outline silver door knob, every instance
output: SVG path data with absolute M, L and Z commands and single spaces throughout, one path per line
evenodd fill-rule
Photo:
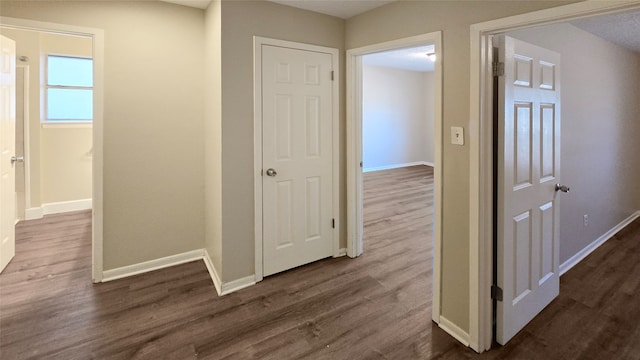
M 16 163 L 17 162 L 24 162 L 24 157 L 22 156 L 18 157 L 16 156 L 12 156 L 11 159 L 11 163 L 12 165 Z
M 571 189 L 567 186 L 559 184 L 556 184 L 555 186 L 555 190 L 556 192 L 559 191 L 566 193 L 568 193 L 570 190 Z
M 266 170 L 266 175 L 271 177 L 275 177 L 277 174 L 277 173 L 274 168 L 270 168 Z

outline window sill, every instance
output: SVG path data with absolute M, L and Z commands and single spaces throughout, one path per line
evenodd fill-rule
M 93 123 L 91 122 L 45 122 L 41 123 L 41 128 L 91 128 L 93 127 Z

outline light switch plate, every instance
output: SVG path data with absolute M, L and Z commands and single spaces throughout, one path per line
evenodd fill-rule
M 463 127 L 451 127 L 451 144 L 458 145 L 464 145 L 464 131 Z

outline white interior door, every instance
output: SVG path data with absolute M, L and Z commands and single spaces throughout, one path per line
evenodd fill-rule
M 1 104 L 0 117 L 0 273 L 15 255 L 15 241 L 16 201 L 14 164 L 15 156 L 15 122 L 16 116 L 15 112 L 16 76 L 16 52 L 15 41 L 1 35 L 0 42 L 0 100 Z
M 332 203 L 333 199 L 332 166 L 332 54 L 267 45 L 262 45 L 262 61 L 263 197 L 263 276 L 272 274 L 327 257 L 332 256 Z
M 554 187 L 560 178 L 560 54 L 511 38 L 504 36 L 499 38 L 499 59 L 504 65 L 504 76 L 499 77 L 499 101 L 498 200 L 498 285 L 502 290 L 503 300 L 497 302 L 497 342 L 504 345 L 559 294 L 558 193 Z

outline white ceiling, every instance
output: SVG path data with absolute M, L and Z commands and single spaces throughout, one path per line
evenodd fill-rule
M 418 47 L 394 50 L 371 54 L 363 56 L 363 63 L 367 65 L 396 68 L 405 70 L 425 72 L 434 70 L 434 63 L 428 59 L 427 54 L 434 52 L 434 45 Z
M 210 0 L 160 0 L 160 1 L 177 4 L 195 8 L 206 9 L 210 3 L 212 1 Z
M 570 23 L 597 36 L 637 52 L 640 52 L 640 12 L 633 12 L 629 13 L 617 14 L 599 16 L 576 20 Z M 397 0 L 267 0 L 272 2 L 317 12 L 347 19 L 352 17 Z M 206 9 L 212 0 L 160 0 L 168 2 L 197 8 Z M 242 0 L 222 0 L 226 1 L 244 1 Z
M 627 48 L 636 52 L 640 52 L 640 12 L 633 12 L 629 13 L 606 15 L 576 20 L 571 22 L 575 26 L 611 42 Z
M 388 3 L 393 2 L 397 0 L 267 0 L 272 2 L 312 11 L 321 13 L 345 19 L 347 19 Z M 211 0 L 160 0 L 162 1 L 192 7 L 204 9 L 210 4 Z M 238 2 L 243 0 L 234 0 Z
M 396 1 L 397 0 L 269 0 L 269 1 L 298 8 L 304 9 L 346 19 L 350 18 L 386 4 Z

